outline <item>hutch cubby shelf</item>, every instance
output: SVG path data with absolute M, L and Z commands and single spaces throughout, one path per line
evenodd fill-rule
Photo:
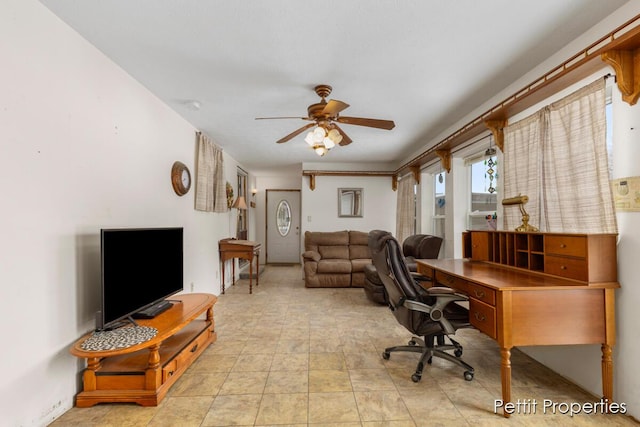
M 557 276 L 582 282 L 617 282 L 616 234 L 577 234 L 505 231 L 468 231 L 463 233 L 463 257 L 478 261 L 484 261 L 515 268 Z

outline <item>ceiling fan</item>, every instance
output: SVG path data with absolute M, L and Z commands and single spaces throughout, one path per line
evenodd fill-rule
M 326 98 L 332 92 L 332 87 L 323 83 L 314 88 L 317 95 L 321 97 L 321 101 L 307 107 L 308 117 L 260 117 L 255 120 L 280 119 L 300 119 L 312 122 L 279 139 L 276 143 L 283 143 L 292 139 L 306 130 L 316 126 L 314 130 L 308 134 L 305 140 L 321 157 L 336 144 L 343 146 L 350 144 L 352 140 L 338 125 L 337 123 L 370 127 L 388 130 L 395 128 L 395 122 L 388 120 L 342 116 L 338 114 L 350 106 L 342 101 L 330 99 L 327 103 Z

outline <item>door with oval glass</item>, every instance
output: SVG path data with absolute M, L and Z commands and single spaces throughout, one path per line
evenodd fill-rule
M 266 224 L 266 236 L 267 244 L 266 263 L 280 263 L 285 264 L 301 262 L 300 241 L 300 190 L 266 190 L 266 207 L 267 213 Z

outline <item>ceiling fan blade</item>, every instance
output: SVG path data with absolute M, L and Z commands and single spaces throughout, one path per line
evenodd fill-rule
M 259 117 L 254 119 L 257 120 L 263 120 L 282 119 L 294 119 L 311 120 L 313 120 L 308 117 L 301 117 L 298 116 L 294 117 Z
M 340 123 L 378 128 L 388 130 L 392 130 L 395 126 L 395 122 L 388 120 L 383 120 L 366 118 L 348 117 L 341 116 L 335 120 Z
M 351 138 L 336 124 L 332 122 L 332 127 L 339 131 L 342 137 L 342 139 L 339 144 L 340 146 L 344 146 L 348 145 L 353 142 Z
M 323 114 L 327 114 L 330 117 L 335 117 L 339 113 L 345 109 L 349 107 L 349 105 L 341 101 L 331 99 L 324 108 L 322 112 Z
M 315 121 L 314 123 L 310 123 L 300 128 L 286 136 L 275 142 L 279 143 L 283 143 L 286 142 L 308 129 L 316 125 Z

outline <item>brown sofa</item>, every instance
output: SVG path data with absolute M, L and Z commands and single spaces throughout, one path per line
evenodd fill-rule
M 372 262 L 368 244 L 368 232 L 354 231 L 346 231 L 332 232 L 305 232 L 305 251 L 302 255 L 303 261 L 306 287 L 364 287 L 364 267 Z

